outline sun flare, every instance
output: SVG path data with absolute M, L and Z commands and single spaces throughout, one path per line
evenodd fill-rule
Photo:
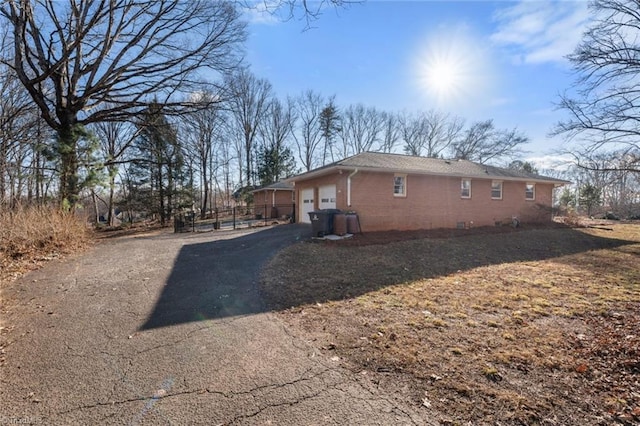
M 488 87 L 486 61 L 483 57 L 481 50 L 470 37 L 454 36 L 448 33 L 447 37 L 432 37 L 417 55 L 415 66 L 418 83 L 422 92 L 433 102 L 441 106 L 452 106 L 464 101 L 470 101 Z
M 453 61 L 448 60 L 448 58 L 442 58 L 435 61 L 424 70 L 425 71 L 426 83 L 431 91 L 440 98 L 446 98 L 455 95 L 462 87 L 463 79 L 457 66 Z

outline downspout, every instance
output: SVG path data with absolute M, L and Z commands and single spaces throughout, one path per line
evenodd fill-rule
M 356 168 L 352 173 L 348 175 L 347 180 L 347 206 L 351 208 L 351 181 L 352 177 L 356 175 L 358 173 L 358 169 Z

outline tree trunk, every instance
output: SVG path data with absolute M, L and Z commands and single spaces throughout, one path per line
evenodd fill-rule
M 201 166 L 202 174 L 202 191 L 203 189 L 201 204 L 201 211 L 200 213 L 201 219 L 205 219 L 206 215 L 209 195 L 209 180 L 207 172 L 207 159 L 203 159 Z
M 174 194 L 175 190 L 174 185 L 174 170 L 173 166 L 172 159 L 168 159 L 167 164 L 167 183 L 166 194 L 167 198 L 165 218 L 167 220 L 171 220 L 173 212 L 174 202 Z
M 158 165 L 157 178 L 157 184 L 159 203 L 159 209 L 161 227 L 165 225 L 165 190 L 163 182 L 163 177 L 162 164 L 160 161 Z
M 251 184 L 252 179 L 251 174 L 251 156 L 249 150 L 248 150 L 246 154 L 246 182 L 247 186 L 250 186 Z
M 0 150 L 0 207 L 3 207 L 6 202 L 6 171 L 7 173 L 6 161 L 8 154 L 7 150 L 6 141 L 3 140 L 0 144 L 1 149 Z
M 92 190 L 91 192 L 93 205 L 94 209 L 94 214 L 95 223 L 97 226 L 100 222 L 100 217 L 98 203 L 97 197 L 95 191 Z
M 116 168 L 111 166 L 109 168 L 109 192 L 108 207 L 108 211 L 107 222 L 108 226 L 114 226 L 114 211 L 113 204 L 115 189 L 115 180 Z
M 61 206 L 65 209 L 73 208 L 77 203 L 79 199 L 78 159 L 77 154 L 77 148 L 78 136 L 74 129 L 74 124 L 67 123 L 62 125 L 58 132 L 58 154 L 60 158 L 60 185 L 59 189 Z

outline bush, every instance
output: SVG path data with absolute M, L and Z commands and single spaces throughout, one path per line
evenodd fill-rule
M 24 258 L 28 259 L 40 257 L 56 252 L 71 252 L 85 245 L 89 239 L 89 230 L 83 220 L 72 213 L 49 207 L 28 207 L 13 210 L 0 212 L 0 261 L 5 262 Z
M 579 227 L 580 225 L 580 217 L 574 209 L 568 209 L 566 215 L 563 219 L 563 223 L 568 226 L 573 227 Z
M 603 219 L 612 220 L 616 220 L 616 221 L 620 220 L 620 216 L 619 218 L 615 213 L 611 212 L 607 212 L 603 215 Z

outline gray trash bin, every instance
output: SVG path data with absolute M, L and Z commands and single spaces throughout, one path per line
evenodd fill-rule
M 329 235 L 333 233 L 333 215 L 341 211 L 337 209 L 324 209 L 322 210 L 313 211 L 308 213 L 311 221 L 312 227 L 312 231 L 313 237 L 324 237 L 325 235 Z

